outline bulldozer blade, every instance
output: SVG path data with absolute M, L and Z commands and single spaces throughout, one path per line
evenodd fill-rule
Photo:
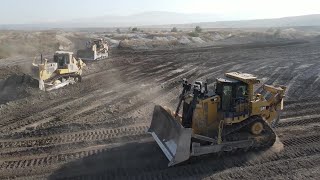
M 190 156 L 191 139 L 192 133 L 192 128 L 185 128 L 169 113 L 165 109 L 158 105 L 157 104 L 154 108 L 153 116 L 152 120 L 151 125 L 148 131 L 151 134 L 170 162 L 169 162 L 168 166 L 172 166 L 187 160 Z
M 66 81 L 55 85 L 49 86 L 51 87 L 46 88 L 46 91 L 50 91 L 61 88 L 70 84 L 72 84 L 76 82 L 73 80 L 66 80 Z
M 45 85 L 43 80 L 38 80 L 39 84 L 39 88 L 40 90 L 45 91 Z
M 271 123 L 271 127 L 274 128 L 276 127 L 280 120 L 280 115 L 281 117 L 282 110 L 278 110 L 276 119 L 274 119 Z

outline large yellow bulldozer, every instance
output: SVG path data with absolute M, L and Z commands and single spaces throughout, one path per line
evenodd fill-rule
M 55 62 L 49 63 L 47 59 L 43 60 L 41 59 L 41 63 L 37 64 L 34 60 L 33 64 L 32 72 L 33 70 L 33 75 L 39 82 L 39 88 L 44 91 L 49 91 L 63 87 L 70 84 L 76 83 L 81 81 L 82 70 L 86 64 L 80 59 L 75 58 L 72 52 L 62 51 L 56 51 L 54 54 L 53 61 Z
M 224 78 L 218 78 L 214 89 L 209 90 L 206 82 L 197 81 L 192 85 L 185 80 L 183 82 L 183 88 L 177 108 L 174 112 L 168 108 L 155 105 L 154 109 L 152 122 L 148 131 L 153 137 L 164 153 L 170 162 L 167 166 L 171 166 L 187 160 L 192 156 L 198 156 L 211 153 L 216 153 L 234 151 L 241 149 L 248 150 L 252 148 L 256 149 L 269 147 L 273 145 L 276 139 L 276 135 L 272 129 L 279 121 L 279 114 L 283 107 L 283 100 L 286 87 L 282 86 L 263 85 L 263 88 L 266 93 L 265 96 L 254 92 L 254 85 L 261 82 L 256 77 L 250 74 L 235 72 L 225 73 Z M 182 114 L 179 113 L 182 105 Z

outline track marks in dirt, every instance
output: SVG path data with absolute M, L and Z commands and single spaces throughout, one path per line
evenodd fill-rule
M 294 146 L 289 147 L 280 152 L 250 152 L 245 155 L 240 156 L 239 155 L 231 155 L 220 158 L 209 156 L 192 159 L 191 162 L 178 166 L 170 168 L 166 168 L 164 162 L 158 159 L 158 165 L 153 165 L 143 166 L 145 160 L 147 159 L 140 159 L 141 164 L 140 167 L 135 167 L 134 169 L 126 168 L 127 170 L 125 174 L 121 171 L 116 170 L 117 167 L 104 166 L 108 160 L 103 158 L 105 156 L 101 154 L 102 161 L 98 162 L 101 166 L 91 169 L 95 172 L 88 172 L 80 176 L 76 174 L 72 174 L 71 170 L 69 175 L 65 175 L 65 177 L 73 179 L 82 178 L 93 178 L 102 177 L 106 179 L 111 178 L 124 179 L 128 178 L 141 179 L 146 179 L 151 178 L 162 179 L 191 178 L 207 177 L 214 173 L 218 173 L 227 169 L 232 169 L 232 172 L 239 167 L 239 169 L 257 169 L 264 167 L 274 166 L 275 168 L 271 168 L 269 173 L 277 173 L 273 170 L 283 162 L 294 161 L 291 163 L 296 163 L 295 159 L 299 161 L 310 158 L 310 160 L 316 157 L 319 157 L 318 153 L 320 152 L 318 145 L 311 144 L 308 147 Z M 78 168 L 76 164 L 73 168 Z M 96 157 L 91 158 L 96 159 L 100 156 Z M 145 145 L 146 148 L 151 146 Z M 63 179 L 63 175 L 59 177 Z M 88 163 L 91 161 L 87 159 Z M 157 158 L 151 158 L 155 160 Z M 65 172 L 64 174 L 69 174 Z M 241 174 L 239 174 L 241 178 Z
M 22 139 L 23 140 L 17 139 L 9 139 L 5 141 L 0 140 L 0 148 L 1 148 L 0 152 L 8 148 L 23 148 L 32 147 L 34 148 L 46 146 L 63 144 L 81 142 L 87 142 L 99 140 L 107 140 L 105 139 L 120 137 L 125 136 L 142 135 L 146 133 L 148 126 L 146 123 L 145 125 L 135 126 L 128 126 L 119 128 L 111 129 L 99 129 L 77 132 L 79 133 L 71 133 L 52 136 L 36 138 Z
M 281 127 L 294 126 L 302 126 L 307 125 L 313 123 L 319 123 L 320 121 L 320 116 L 317 114 L 312 115 L 300 116 L 284 119 L 278 123 L 277 127 Z

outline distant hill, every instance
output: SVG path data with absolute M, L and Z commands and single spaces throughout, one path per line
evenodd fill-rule
M 320 14 L 314 14 L 312 15 L 296 16 L 280 18 L 272 19 L 266 19 L 250 20 L 230 21 L 220 21 L 216 22 L 200 23 L 196 23 L 196 25 L 201 25 L 204 27 L 228 28 L 244 28 L 265 27 L 289 27 L 310 26 L 320 26 Z
M 98 17 L 88 18 L 84 18 L 52 23 L 23 24 L 12 24 L 0 25 L 0 29 L 40 29 L 63 28 L 87 28 L 92 27 L 90 28 L 105 27 L 121 27 L 144 26 L 160 25 L 173 24 L 182 24 L 202 22 L 213 21 L 220 20 L 221 18 L 215 15 L 211 14 L 188 14 L 169 12 L 155 11 L 151 11 L 153 12 L 148 12 L 130 15 L 128 16 L 119 16 L 109 15 Z
M 176 26 L 181 28 L 186 27 L 192 27 L 199 25 L 205 28 L 243 28 L 266 27 L 275 27 L 320 26 L 320 14 L 309 15 L 290 17 L 271 19 L 246 20 L 234 21 L 221 21 L 223 18 L 213 14 L 186 14 L 170 12 L 146 12 L 144 13 L 136 14 L 128 16 L 114 16 L 110 15 L 91 18 L 86 18 L 71 20 L 67 20 L 62 22 L 30 24 L 14 24 L 0 25 L 0 29 L 41 29 L 64 28 L 86 28 L 93 27 L 91 28 L 104 27 L 130 27 L 134 26 L 153 27 L 169 27 Z

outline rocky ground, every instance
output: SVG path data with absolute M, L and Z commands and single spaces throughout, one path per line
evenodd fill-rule
M 188 47 L 170 50 L 114 50 L 108 60 L 89 63 L 83 77 L 83 82 L 50 92 L 41 92 L 34 87 L 32 81 L 24 72 L 24 68 L 33 58 L 13 58 L 0 61 L 0 89 L 2 93 L 0 97 L 0 178 L 37 179 L 206 179 L 318 179 L 320 166 L 320 101 L 320 63 L 320 41 L 292 43 L 236 45 L 221 47 Z M 152 138 L 146 131 L 150 123 L 154 104 L 175 107 L 180 89 L 180 79 L 184 77 L 191 79 L 213 79 L 229 71 L 241 71 L 255 74 L 266 84 L 282 84 L 288 87 L 285 100 L 285 109 L 282 115 L 282 119 L 275 130 L 279 139 L 273 147 L 265 151 L 230 154 L 220 157 L 209 155 L 192 159 L 181 165 L 168 168 L 166 158 Z

